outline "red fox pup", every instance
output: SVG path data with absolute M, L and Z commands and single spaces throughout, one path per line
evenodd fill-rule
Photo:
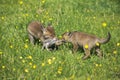
M 47 38 L 53 38 L 55 36 L 55 32 L 53 28 L 54 27 L 49 26 L 45 28 L 43 26 L 40 22 L 36 21 L 34 21 L 29 24 L 27 29 L 30 41 L 32 44 L 35 44 L 36 39 L 41 41 L 42 42 Z
M 91 35 L 86 33 L 76 31 L 72 32 L 65 32 L 62 36 L 63 40 L 69 42 L 71 42 L 73 46 L 73 50 L 71 51 L 76 52 L 79 46 L 83 47 L 83 49 L 85 53 L 85 56 L 84 54 L 83 59 L 85 59 L 89 57 L 90 57 L 90 52 L 92 48 L 95 48 L 96 51 L 98 56 L 101 57 L 102 57 L 102 54 L 100 48 L 100 44 L 103 44 L 109 42 L 109 41 L 111 37 L 110 33 L 108 31 L 108 35 L 107 38 L 99 38 L 94 35 Z

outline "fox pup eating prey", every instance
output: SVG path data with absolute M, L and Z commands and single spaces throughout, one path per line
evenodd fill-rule
M 110 40 L 111 36 L 109 32 L 108 31 L 108 35 L 107 38 L 99 38 L 94 35 L 91 35 L 86 33 L 76 31 L 72 32 L 65 32 L 62 36 L 63 40 L 69 42 L 71 42 L 73 46 L 73 50 L 71 51 L 76 52 L 79 46 L 83 47 L 83 49 L 85 53 L 85 56 L 84 54 L 83 59 L 85 59 L 89 57 L 90 57 L 90 52 L 92 48 L 95 48 L 96 51 L 98 56 L 101 57 L 102 57 L 102 54 L 100 50 L 100 44 L 102 44 L 106 43 Z

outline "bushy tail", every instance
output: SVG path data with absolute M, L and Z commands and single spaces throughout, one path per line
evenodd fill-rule
M 111 35 L 108 31 L 108 34 L 107 38 L 99 39 L 99 41 L 98 42 L 102 44 L 109 42 L 109 41 L 111 37 Z

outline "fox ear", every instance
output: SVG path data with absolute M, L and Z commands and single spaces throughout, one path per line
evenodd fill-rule
M 71 33 L 73 32 L 68 32 L 68 36 L 71 36 Z

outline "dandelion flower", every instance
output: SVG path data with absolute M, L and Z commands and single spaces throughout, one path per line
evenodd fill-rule
M 2 53 L 4 52 L 0 51 L 0 55 L 2 55 Z
M 91 78 L 89 77 L 87 77 L 87 80 L 91 80 Z
M 52 62 L 52 60 L 50 59 L 48 59 L 48 64 L 51 64 Z
M 43 5 L 45 2 L 45 0 L 42 0 Z
M 6 66 L 2 66 L 3 70 L 5 67 Z
M 53 18 L 49 18 L 49 21 L 53 20 L 51 19 Z
M 58 74 L 61 74 L 62 72 L 58 70 Z
M 32 65 L 31 61 L 29 64 L 30 65 Z
M 10 48 L 13 48 L 12 44 L 11 46 L 10 44 Z
M 35 16 L 38 17 L 38 15 Z
M 25 63 L 25 60 L 22 60 L 23 63 Z
M 23 70 L 27 73 L 29 72 L 28 69 Z
M 94 65 L 97 67 L 100 65 L 96 64 Z
M 117 51 L 115 50 L 114 49 L 113 54 L 117 54 Z
M 102 64 L 99 64 L 100 67 L 102 67 Z
M 88 45 L 87 44 L 83 47 L 87 49 L 88 49 Z
M 1 19 L 4 20 L 6 18 L 2 16 Z
M 42 67 L 45 66 L 45 63 L 42 63 L 41 65 Z
M 36 65 L 33 65 L 33 69 L 36 69 Z
M 120 43 L 117 43 L 117 46 L 120 46 Z
M 27 17 L 28 15 L 26 12 L 25 16 Z
M 28 56 L 28 59 L 32 59 L 32 56 Z
M 19 4 L 22 5 L 23 3 L 23 1 L 20 1 Z
M 93 19 L 96 19 L 96 17 L 93 17 Z
M 60 34 L 59 38 L 62 39 L 62 36 Z
M 13 72 L 14 71 L 17 69 L 13 68 Z
M 62 67 L 59 67 L 58 70 L 58 74 L 61 74 L 62 72 Z
M 107 25 L 106 21 L 105 23 L 104 21 L 102 24 L 103 27 L 106 27 Z
M 24 57 L 20 56 L 20 60 L 21 59 Z
M 54 57 L 51 59 L 55 60 L 57 58 Z
M 26 44 L 23 46 L 26 48 L 28 48 L 28 45 Z

